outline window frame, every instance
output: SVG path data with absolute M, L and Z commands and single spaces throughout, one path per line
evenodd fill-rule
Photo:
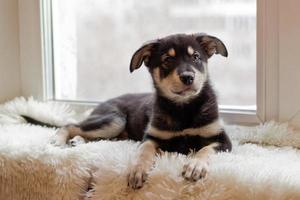
M 220 106 L 220 114 L 224 121 L 231 124 L 239 124 L 250 125 L 262 123 L 268 120 L 278 120 L 278 26 L 277 22 L 278 18 L 278 2 L 273 0 L 257 0 L 257 35 L 256 78 L 256 110 L 252 109 L 243 109 L 231 108 L 227 106 Z M 52 101 L 70 103 L 76 106 L 96 106 L 99 102 L 90 101 L 64 100 L 59 100 L 55 99 L 55 85 L 53 59 L 52 26 L 52 13 L 51 0 L 40 0 L 40 16 L 42 45 L 43 77 L 43 99 L 47 101 Z

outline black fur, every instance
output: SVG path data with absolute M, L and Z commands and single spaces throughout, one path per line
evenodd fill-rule
M 23 115 L 20 116 L 23 117 L 26 122 L 28 122 L 28 123 L 42 126 L 50 128 L 58 128 L 58 126 L 51 124 L 39 121 L 31 117 Z

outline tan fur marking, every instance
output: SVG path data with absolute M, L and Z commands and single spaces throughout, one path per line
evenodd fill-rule
M 83 134 L 81 132 L 83 131 L 78 127 L 74 126 L 70 125 L 72 126 L 67 126 L 66 128 L 69 134 L 69 137 L 73 138 L 74 137 Z
M 129 186 L 135 189 L 142 187 L 143 184 L 146 179 L 148 171 L 150 170 L 153 164 L 155 155 L 157 151 L 157 144 L 153 141 L 149 140 L 142 143 L 138 150 L 138 157 L 137 162 L 130 171 L 128 178 L 128 182 Z
M 91 140 L 89 139 L 95 139 L 99 138 L 108 139 L 113 138 L 117 136 L 123 131 L 125 124 L 126 123 L 122 120 L 118 118 L 116 118 L 108 125 L 103 127 L 103 128 L 90 131 L 82 131 L 80 128 L 73 126 L 66 127 L 69 133 L 69 137 L 72 138 L 79 135 L 85 139 Z
M 174 48 L 172 48 L 168 50 L 168 55 L 174 57 L 176 56 L 176 52 Z
M 170 48 L 167 53 L 163 54 L 161 57 L 161 61 L 164 61 L 167 57 L 172 56 L 170 57 L 175 57 L 176 56 L 176 52 L 174 48 Z
M 189 55 L 193 55 L 194 53 L 194 49 L 190 46 L 188 46 L 187 51 Z
M 139 148 L 139 152 L 137 164 L 151 166 L 153 163 L 153 159 L 157 150 L 157 145 L 154 141 L 150 140 L 143 142 Z
M 156 67 L 153 71 L 152 75 L 154 80 L 158 85 L 160 81 L 160 76 L 159 67 Z
M 223 127 L 222 126 L 219 120 L 217 120 L 205 126 L 198 128 L 191 128 L 185 129 L 182 131 L 172 131 L 160 130 L 150 125 L 149 125 L 147 129 L 147 133 L 152 136 L 157 137 L 161 139 L 169 139 L 173 137 L 180 136 L 186 136 L 184 135 L 194 136 L 211 137 L 219 134 Z
M 218 144 L 220 143 L 213 143 L 209 145 L 204 147 L 197 152 L 196 153 L 194 156 L 196 158 L 204 160 L 208 160 L 211 154 L 212 155 L 216 153 L 216 152 L 214 148 L 220 145 Z

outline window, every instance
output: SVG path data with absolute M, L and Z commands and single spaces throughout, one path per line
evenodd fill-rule
M 50 39 L 47 45 L 52 47 L 47 56 L 50 60 L 47 67 L 51 72 L 50 87 L 48 86 L 48 91 L 55 100 L 66 100 L 86 102 L 102 101 L 125 93 L 153 91 L 150 77 L 144 66 L 130 75 L 129 70 L 129 64 L 132 54 L 143 42 L 170 34 L 182 32 L 188 33 L 205 32 L 218 37 L 226 44 L 230 56 L 226 58 L 216 55 L 209 60 L 209 69 L 211 78 L 218 95 L 221 108 L 232 110 L 246 110 L 255 111 L 257 102 L 256 75 L 256 0 L 155 0 L 149 1 L 129 0 L 125 1 L 121 0 L 49 0 L 47 6 L 47 12 L 42 13 L 48 15 L 48 26 L 47 32 Z

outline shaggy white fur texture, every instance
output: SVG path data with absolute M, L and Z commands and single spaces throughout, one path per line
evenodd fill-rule
M 15 200 L 24 199 L 32 200 L 49 199 L 89 199 L 93 200 L 112 199 L 205 199 L 217 200 L 230 199 L 271 199 L 300 199 L 300 150 L 300 134 L 292 130 L 285 124 L 279 124 L 272 122 L 255 127 L 226 126 L 226 130 L 233 141 L 233 151 L 229 153 L 220 153 L 211 158 L 210 172 L 206 179 L 193 183 L 184 180 L 181 176 L 182 167 L 189 158 L 183 155 L 165 153 L 157 156 L 155 165 L 149 175 L 148 181 L 142 189 L 135 191 L 127 187 L 126 177 L 131 165 L 135 162 L 137 143 L 129 141 L 112 142 L 108 141 L 102 141 L 84 144 L 71 148 L 63 148 L 54 147 L 49 144 L 50 137 L 55 133 L 55 129 L 47 128 L 25 124 L 19 114 L 25 114 L 39 119 L 45 122 L 62 125 L 68 122 L 73 122 L 85 116 L 85 114 L 78 117 L 69 106 L 56 103 L 45 103 L 37 102 L 32 99 L 19 98 L 0 106 L 0 199 L 11 199 Z M 92 187 L 92 191 L 86 193 L 88 187 Z

